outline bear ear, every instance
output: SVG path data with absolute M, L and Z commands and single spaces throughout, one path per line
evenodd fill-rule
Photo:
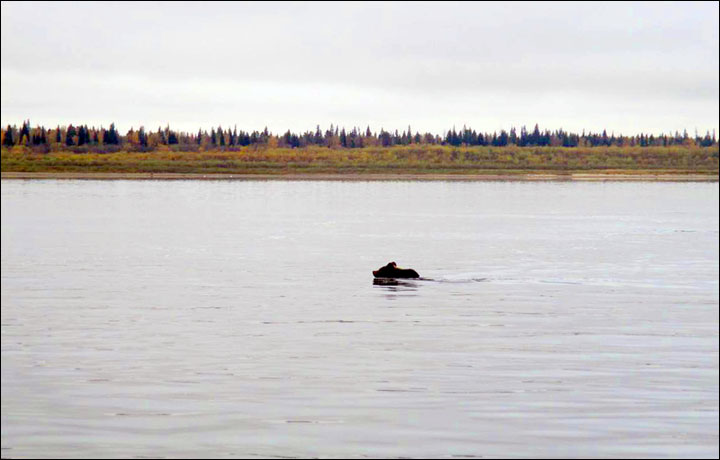
M 396 267 L 397 263 L 396 265 L 396 262 L 393 261 L 392 263 L 391 261 L 389 265 L 393 265 L 391 266 Z

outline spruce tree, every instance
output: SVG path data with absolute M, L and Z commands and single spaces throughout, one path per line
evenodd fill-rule
M 81 146 L 85 144 L 85 131 L 83 126 L 81 124 L 78 129 L 78 146 Z
M 139 129 L 138 136 L 138 141 L 141 147 L 147 147 L 148 143 L 147 138 L 147 134 L 146 134 L 143 126 L 142 125 Z
M 3 140 L 3 145 L 6 147 L 13 147 L 14 145 L 13 132 L 13 128 L 9 125 L 8 124 L 4 139 Z
M 68 146 L 73 146 L 74 144 L 74 139 L 73 139 L 76 134 L 76 128 L 71 125 L 69 125 L 66 131 L 66 139 L 65 144 Z

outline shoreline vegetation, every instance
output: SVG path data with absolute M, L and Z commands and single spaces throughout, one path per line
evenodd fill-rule
M 494 179 L 532 180 L 537 178 L 563 180 L 602 180 L 606 178 L 633 180 L 718 180 L 718 144 L 710 146 L 632 147 L 605 146 L 599 147 L 573 147 L 549 146 L 541 147 L 424 145 L 420 144 L 346 149 L 322 147 L 281 148 L 250 146 L 202 151 L 184 151 L 165 147 L 149 152 L 118 151 L 110 153 L 88 153 L 65 150 L 43 153 L 24 146 L 3 148 L 1 154 L 2 178 L 133 178 L 158 179 L 191 178 L 245 179 L 252 178 L 332 178 L 347 179 L 418 178 L 451 180 Z

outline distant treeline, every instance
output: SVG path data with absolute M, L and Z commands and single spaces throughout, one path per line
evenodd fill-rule
M 521 147 L 532 146 L 577 147 L 647 147 L 692 146 L 707 147 L 717 145 L 715 132 L 691 136 L 687 132 L 661 135 L 645 134 L 627 135 L 590 132 L 573 133 L 562 130 L 540 130 L 537 124 L 530 132 L 524 127 L 490 133 L 477 131 L 466 127 L 460 130 L 450 129 L 443 135 L 415 132 L 409 127 L 403 131 L 390 132 L 382 129 L 378 132 L 356 128 L 349 130 L 332 125 L 324 132 L 318 125 L 314 132 L 274 134 L 267 130 L 248 132 L 236 129 L 225 129 L 220 126 L 209 131 L 201 129 L 194 133 L 171 130 L 169 126 L 148 132 L 143 126 L 136 130 L 132 128 L 124 135 L 120 134 L 112 122 L 108 129 L 77 125 L 59 126 L 52 128 L 31 125 L 29 120 L 22 123 L 21 127 L 8 125 L 2 132 L 2 147 L 9 148 L 23 146 L 42 152 L 69 150 L 76 152 L 97 152 L 175 150 L 189 151 L 214 150 L 232 150 L 247 146 L 294 148 L 314 146 L 337 148 L 389 147 L 399 145 L 500 146 L 513 145 Z

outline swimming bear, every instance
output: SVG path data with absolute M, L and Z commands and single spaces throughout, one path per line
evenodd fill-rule
M 419 278 L 419 274 L 415 270 L 411 269 L 406 269 L 398 268 L 395 262 L 391 262 L 377 270 L 373 271 L 374 277 L 379 278 Z

